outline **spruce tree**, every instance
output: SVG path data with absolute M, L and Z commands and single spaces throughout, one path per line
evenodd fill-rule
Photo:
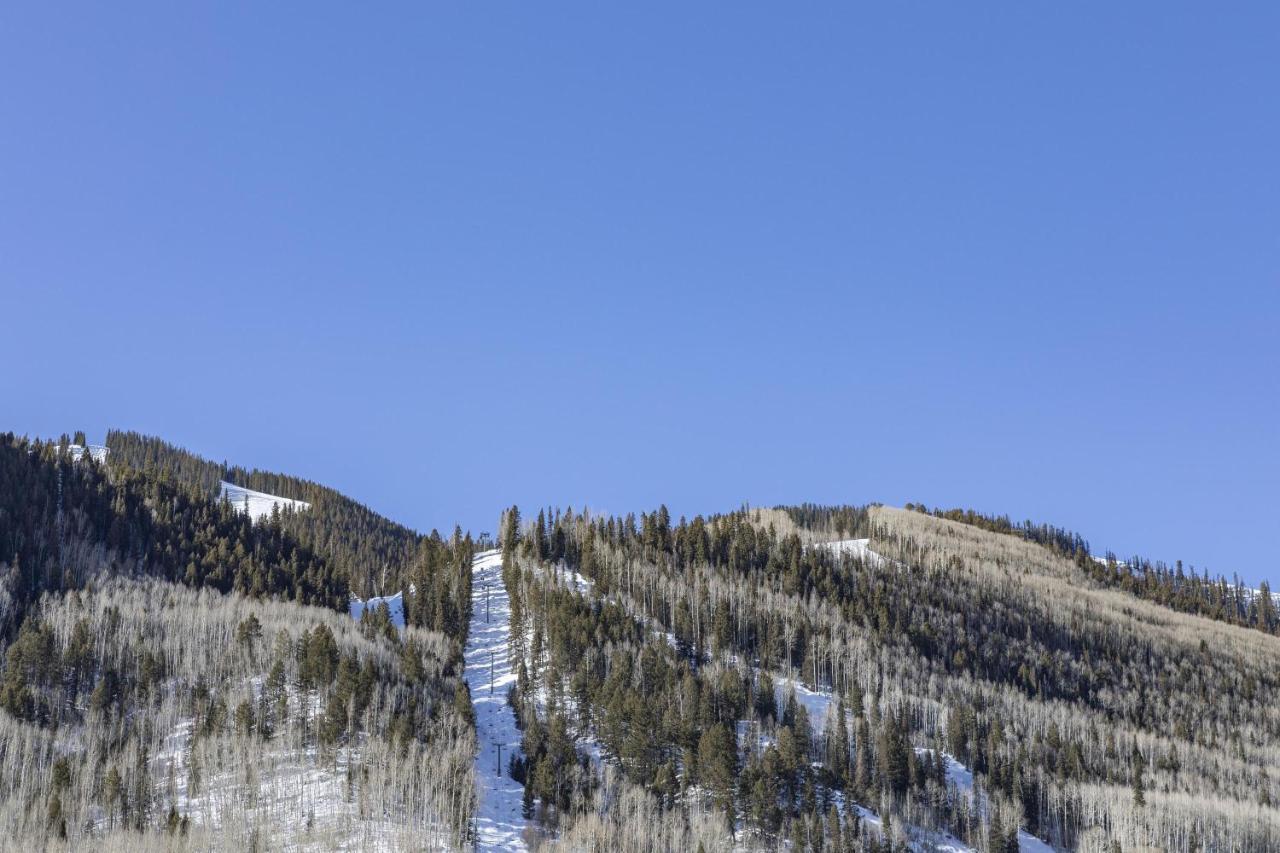
M 1145 766 L 1145 761 L 1135 742 L 1132 751 L 1131 759 L 1132 773 L 1132 792 L 1133 804 L 1138 807 L 1145 806 L 1145 789 L 1143 777 Z
M 698 767 L 700 780 L 710 793 L 714 804 L 725 812 L 728 823 L 732 826 L 734 818 L 734 790 L 736 778 L 736 761 L 737 751 L 733 733 L 722 723 L 716 723 L 707 728 L 699 740 L 698 753 Z

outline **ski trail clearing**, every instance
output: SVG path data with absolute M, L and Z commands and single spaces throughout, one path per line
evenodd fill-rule
M 506 700 L 507 689 L 517 681 L 509 660 L 510 612 L 509 598 L 502 581 L 502 556 L 499 550 L 478 553 L 473 561 L 472 594 L 473 610 L 465 652 L 465 675 L 475 712 L 478 749 L 475 772 L 477 788 L 477 848 L 485 850 L 527 850 L 522 835 L 526 823 L 521 813 L 523 787 L 508 776 L 507 761 L 520 750 L 521 735 L 515 724 L 515 717 Z

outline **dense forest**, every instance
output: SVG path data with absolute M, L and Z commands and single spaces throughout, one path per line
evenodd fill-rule
M 218 503 L 223 482 L 311 504 L 305 512 L 280 512 L 278 529 L 322 558 L 326 567 L 343 587 L 342 592 L 367 597 L 403 589 L 414 591 L 406 598 L 406 616 L 411 624 L 440 631 L 462 640 L 471 595 L 469 569 L 472 550 L 470 540 L 457 529 L 448 541 L 435 532 L 425 536 L 389 520 L 329 487 L 291 476 L 214 463 L 154 437 L 114 430 L 107 434 L 108 466 L 113 472 L 138 474 L 149 482 L 170 483 L 199 501 Z
M 4 632 L 13 634 L 28 608 L 43 592 L 80 588 L 99 574 L 143 575 L 229 592 L 278 597 L 305 604 L 344 609 L 348 594 L 347 579 L 319 554 L 284 530 L 279 517 L 258 525 L 226 504 L 179 487 L 171 480 L 122 466 L 107 468 L 86 454 L 76 458 L 62 450 L 66 443 L 30 441 L 9 435 L 0 436 L 0 609 Z

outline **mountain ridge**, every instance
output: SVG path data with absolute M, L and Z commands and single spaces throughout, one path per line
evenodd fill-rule
M 123 845 L 126 834 L 194 849 L 273 837 L 316 850 L 344 836 L 373 849 L 412 847 L 407 825 L 447 846 L 664 849 L 964 850 L 1165 848 L 1266 850 L 1280 834 L 1280 648 L 1271 596 L 1142 560 L 1097 559 L 1082 536 L 1055 527 L 964 511 L 878 505 L 750 508 L 674 521 L 665 508 L 615 517 L 546 507 L 530 518 L 504 510 L 498 550 L 481 552 L 467 534 L 422 536 L 317 483 L 211 463 L 159 439 L 112 431 L 106 457 L 61 452 L 72 443 L 0 437 L 0 554 L 0 597 L 5 663 L 0 683 L 0 743 L 36 736 L 44 744 L 25 781 L 0 775 L 0 827 L 36 845 Z M 350 773 L 384 744 L 408 746 L 451 770 L 426 811 L 393 807 L 389 825 L 332 802 L 323 820 L 287 821 L 269 807 L 236 811 L 242 830 L 166 774 L 195 772 L 209 738 L 236 745 L 235 771 L 216 786 L 252 798 L 239 780 L 258 773 L 277 802 L 290 801 L 305 778 L 328 779 L 339 755 Z M 245 658 L 240 668 L 195 667 L 170 644 L 224 606 L 236 602 L 222 630 Z M 115 600 L 152 617 L 183 600 L 193 621 L 112 637 L 75 614 L 110 614 Z M 71 742 L 107 733 L 103 762 L 74 763 Z M 265 607 L 287 606 L 302 630 L 263 631 Z M 224 482 L 261 495 L 254 514 L 226 498 Z M 156 701 L 168 711 L 144 726 Z

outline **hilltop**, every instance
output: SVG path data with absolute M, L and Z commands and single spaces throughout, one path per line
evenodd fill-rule
M 501 513 L 499 548 L 483 551 L 464 532 L 419 534 L 311 480 L 211 462 L 159 439 L 113 431 L 100 453 L 78 441 L 0 437 L 0 549 L 1 751 L 15 758 L 0 777 L 0 829 L 29 848 L 161 849 L 478 847 L 485 849 L 924 851 L 1271 849 L 1280 834 L 1280 624 L 1271 593 L 1143 559 L 1094 555 L 1083 535 L 966 510 L 804 505 L 672 519 L 666 509 L 610 517 L 550 508 L 526 518 L 514 506 Z

